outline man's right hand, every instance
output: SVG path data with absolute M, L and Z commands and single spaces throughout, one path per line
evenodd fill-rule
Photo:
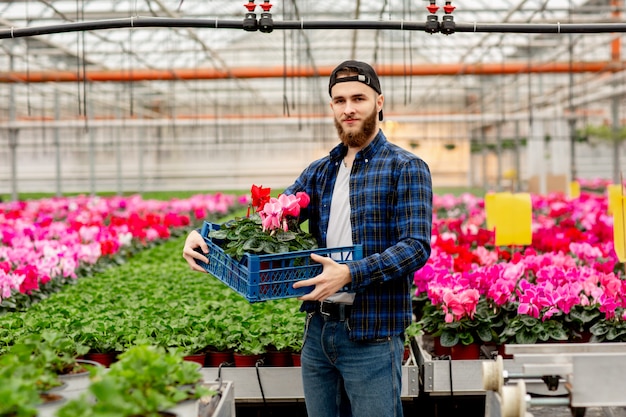
M 201 266 L 196 263 L 196 259 L 209 264 L 209 259 L 205 256 L 209 253 L 209 249 L 204 239 L 198 231 L 192 230 L 186 238 L 183 250 L 183 257 L 187 262 L 192 270 L 207 273 Z

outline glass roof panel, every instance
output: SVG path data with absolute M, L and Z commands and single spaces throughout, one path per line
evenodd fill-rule
M 7 74 L 0 86 L 0 114 L 23 120 L 38 114 L 53 115 L 56 95 L 72 105 L 62 106 L 60 118 L 79 118 L 83 100 L 95 100 L 91 111 L 109 114 L 122 108 L 122 116 L 140 114 L 149 117 L 172 115 L 227 114 L 285 116 L 287 106 L 291 106 L 290 114 L 327 111 L 326 75 L 329 69 L 345 58 L 365 59 L 384 71 L 385 94 L 396 115 L 411 114 L 435 106 L 464 108 L 467 94 L 496 85 L 498 93 L 512 102 L 506 107 L 522 109 L 530 105 L 526 89 L 540 98 L 547 91 L 565 91 L 573 84 L 584 84 L 607 69 L 576 70 L 574 77 L 550 68 L 557 63 L 606 63 L 621 58 L 622 34 L 568 34 L 481 32 L 444 34 L 412 30 L 344 29 L 274 29 L 271 33 L 249 32 L 239 29 L 176 27 L 133 27 L 65 33 L 61 29 L 70 23 L 125 19 L 135 22 L 147 17 L 201 19 L 222 22 L 242 22 L 246 12 L 245 1 L 183 0 L 105 1 L 101 0 L 25 1 L 0 2 L 0 30 L 55 26 L 59 33 L 0 40 L 0 64 Z M 604 0 L 459 0 L 450 2 L 455 8 L 451 15 L 457 24 L 580 24 L 617 22 L 624 12 Z M 383 2 L 371 0 L 275 1 L 270 11 L 275 22 L 314 22 L 365 21 L 426 22 L 430 1 L 390 0 Z M 312 71 L 321 77 L 292 77 L 289 72 Z M 436 0 L 438 21 L 442 21 L 444 0 Z M 531 77 L 525 76 L 529 67 L 543 68 Z M 256 12 L 259 17 L 263 1 L 256 0 Z M 85 74 L 87 81 L 73 79 Z

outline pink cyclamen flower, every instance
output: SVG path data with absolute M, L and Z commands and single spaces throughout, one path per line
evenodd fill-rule
M 452 290 L 446 292 L 443 296 L 443 303 L 442 308 L 446 314 L 444 319 L 448 323 L 460 319 L 466 316 L 470 318 L 473 318 L 479 298 L 479 292 L 475 289 L 466 289 L 457 293 L 456 291 Z
M 301 209 L 303 209 L 307 208 L 310 202 L 310 198 L 309 195 L 305 192 L 297 192 L 295 196 L 299 198 L 299 205 Z
M 273 198 L 269 201 L 271 202 L 266 203 L 263 209 L 260 213 L 262 219 L 262 223 L 263 231 L 270 230 L 274 230 L 281 227 L 281 219 L 283 211 L 283 207 L 277 199 Z
M 299 216 L 301 207 L 299 203 L 300 198 L 294 195 L 286 195 L 282 194 L 278 197 L 278 201 L 282 206 L 282 211 L 284 216 L 290 216 L 297 217 Z

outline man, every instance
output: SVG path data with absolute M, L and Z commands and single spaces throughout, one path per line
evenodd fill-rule
M 308 417 L 327 417 L 346 416 L 365 417 L 402 416 L 401 387 L 401 370 L 404 347 L 404 330 L 412 320 L 411 287 L 413 273 L 424 265 L 429 258 L 432 218 L 432 189 L 430 172 L 426 163 L 415 155 L 388 142 L 380 128 L 384 99 L 377 74 L 370 65 L 357 61 L 345 61 L 332 72 L 329 83 L 330 106 L 334 114 L 335 124 L 341 142 L 325 157 L 310 164 L 284 193 L 306 192 L 312 200 L 300 216 L 304 220 L 309 219 L 309 230 L 317 239 L 320 247 L 335 247 L 359 244 L 363 246 L 363 259 L 340 264 L 329 258 L 313 255 L 313 259 L 323 265 L 323 272 L 316 277 L 295 283 L 294 287 L 315 286 L 310 293 L 301 297 L 303 310 L 307 312 L 305 335 L 301 358 L 303 385 Z M 198 254 L 193 249 L 199 247 L 206 253 L 206 246 L 197 233 L 192 231 L 185 244 L 184 256 L 194 270 L 203 270 L 194 264 Z

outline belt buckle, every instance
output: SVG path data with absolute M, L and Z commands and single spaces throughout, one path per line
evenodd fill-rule
M 327 304 L 331 304 L 327 302 L 320 302 L 320 312 L 322 315 L 327 317 L 331 317 L 331 313 L 324 310 L 324 305 Z

